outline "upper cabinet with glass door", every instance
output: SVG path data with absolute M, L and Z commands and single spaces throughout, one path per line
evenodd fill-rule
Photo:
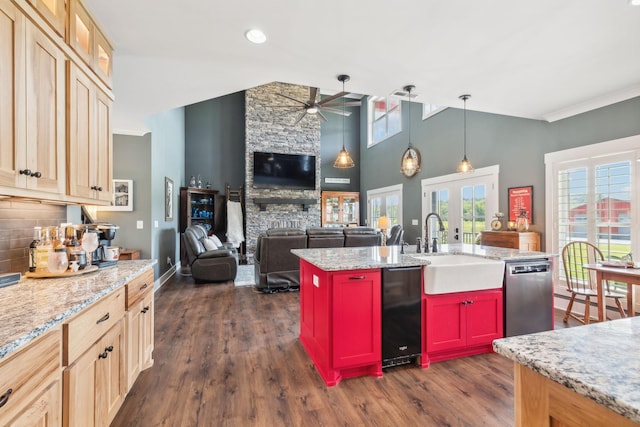
M 65 24 L 66 20 L 65 9 L 65 4 L 64 0 L 28 0 L 38 12 L 61 37 L 64 37 L 65 33 Z
M 69 5 L 69 36 L 68 43 L 82 59 L 98 76 L 108 87 L 111 87 L 112 61 L 113 52 L 110 44 L 79 0 L 70 0 Z

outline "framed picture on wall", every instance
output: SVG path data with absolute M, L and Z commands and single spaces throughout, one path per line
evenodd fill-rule
M 508 189 L 508 206 L 509 210 L 508 221 L 516 221 L 522 210 L 524 209 L 528 217 L 529 224 L 533 224 L 533 186 L 526 186 L 522 187 L 512 187 Z
M 169 178 L 165 176 L 165 221 L 173 221 L 174 201 L 174 185 L 173 181 Z
M 112 184 L 113 191 L 112 200 L 110 206 L 97 206 L 97 209 L 101 211 L 133 211 L 133 180 L 123 179 L 112 179 Z

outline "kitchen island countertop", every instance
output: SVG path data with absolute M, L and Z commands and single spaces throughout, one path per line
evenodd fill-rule
M 0 299 L 2 306 L 0 313 L 0 360 L 49 330 L 62 323 L 73 315 L 155 265 L 157 260 L 119 261 L 116 265 L 82 275 L 57 278 L 45 278 L 39 279 L 23 278 L 18 284 L 0 289 Z
M 533 371 L 562 385 L 635 422 L 640 422 L 640 333 L 640 317 L 632 317 L 593 324 L 501 339 L 494 341 L 493 346 L 496 352 Z
M 462 254 L 507 261 L 538 259 L 553 257 L 557 255 L 542 252 L 526 251 L 496 247 L 461 244 L 452 244 L 450 245 L 441 245 L 438 253 L 415 253 L 415 247 L 411 246 L 405 247 L 403 255 L 400 250 L 400 246 L 347 247 L 300 249 L 292 249 L 291 252 L 306 261 L 326 271 L 369 269 L 392 267 L 406 267 L 422 265 L 428 265 L 429 261 L 424 256 L 433 256 Z

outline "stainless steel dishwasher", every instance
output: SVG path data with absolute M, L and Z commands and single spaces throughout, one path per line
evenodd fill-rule
M 550 330 L 554 328 L 553 281 L 553 262 L 548 259 L 534 259 L 530 260 L 520 260 L 512 262 L 506 262 L 504 286 L 504 337 Z

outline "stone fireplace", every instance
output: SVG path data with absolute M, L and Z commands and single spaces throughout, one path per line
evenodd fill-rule
M 320 225 L 320 173 L 321 169 L 320 148 L 320 122 L 318 118 L 310 115 L 294 125 L 297 116 L 296 112 L 286 113 L 287 109 L 275 106 L 295 104 L 278 94 L 284 94 L 300 100 L 308 99 L 309 87 L 276 82 L 247 90 L 245 94 L 246 110 L 245 116 L 246 136 L 246 179 L 245 186 L 246 244 L 248 256 L 254 255 L 257 236 L 268 228 L 281 227 L 295 227 L 306 228 Z M 253 154 L 256 151 L 283 153 L 308 154 L 316 156 L 316 190 L 267 189 L 253 188 Z

